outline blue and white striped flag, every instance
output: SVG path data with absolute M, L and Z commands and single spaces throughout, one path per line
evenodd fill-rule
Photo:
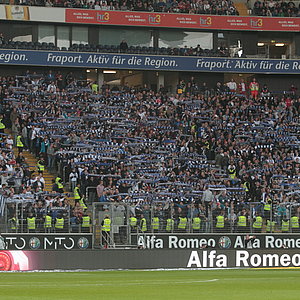
M 3 217 L 4 215 L 5 205 L 6 201 L 5 196 L 4 198 L 1 194 L 0 197 L 0 217 Z

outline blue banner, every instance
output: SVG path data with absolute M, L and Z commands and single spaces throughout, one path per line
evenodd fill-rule
M 219 58 L 197 57 L 164 56 L 152 55 L 140 55 L 118 54 L 88 53 L 51 51 L 4 50 L 0 50 L 0 64 L 26 65 L 37 66 L 73 67 L 115 69 L 133 69 L 146 70 L 169 71 L 215 72 L 251 73 L 296 74 L 300 74 L 300 60 L 245 59 L 239 58 Z

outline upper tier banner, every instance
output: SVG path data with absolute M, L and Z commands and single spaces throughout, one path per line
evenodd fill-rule
M 0 49 L 0 65 L 20 65 L 39 66 L 62 67 L 90 68 L 109 69 L 142 70 L 169 71 L 209 72 L 248 73 L 288 74 L 300 74 L 300 60 L 270 59 L 253 59 L 231 58 L 220 58 L 176 56 L 142 55 L 91 53 L 52 51 L 12 50 L 8 50 Z
M 149 13 L 145 12 L 119 11 L 106 11 L 79 9 L 66 9 L 66 14 L 65 21 L 68 23 L 81 23 L 105 25 L 142 26 L 177 28 L 204 29 L 209 30 L 230 30 L 265 31 L 293 31 L 298 32 L 300 29 L 300 18 L 289 18 L 257 17 L 227 16 L 217 16 L 190 14 Z

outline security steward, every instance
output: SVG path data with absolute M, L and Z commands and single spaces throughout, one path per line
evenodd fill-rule
M 289 232 L 290 222 L 286 217 L 284 220 L 283 218 L 281 225 L 281 229 L 282 233 L 287 233 Z
M 80 185 L 81 184 L 77 183 L 76 188 L 75 186 L 73 193 L 74 195 L 75 205 L 78 201 L 80 205 L 83 209 L 87 209 L 87 207 L 83 200 L 82 193 L 81 195 L 80 189 Z
M 90 217 L 87 213 L 85 213 L 82 218 L 81 228 L 81 232 L 86 233 L 90 233 L 91 218 Z
M 44 218 L 44 228 L 46 233 L 51 233 L 52 231 L 52 218 L 51 213 L 47 213 L 47 214 Z
M 225 220 L 224 213 L 223 211 L 216 217 L 216 221 L 215 228 L 217 233 L 221 233 L 224 232 L 225 226 Z
M 274 221 L 271 222 L 270 220 L 267 220 L 266 227 L 266 231 L 267 233 L 271 233 L 274 232 L 276 224 L 276 222 Z
M 6 128 L 5 124 L 2 122 L 3 118 L 3 115 L 0 115 L 0 133 L 4 133 L 4 129 Z
M 140 224 L 140 229 L 142 232 L 146 232 L 148 228 L 147 227 L 147 221 L 143 214 L 141 215 Z
M 19 154 L 23 152 L 24 146 L 23 142 L 22 141 L 22 136 L 19 134 L 18 133 L 16 140 L 16 144 L 18 151 Z
M 56 218 L 55 225 L 55 229 L 56 233 L 63 233 L 64 231 L 64 219 L 62 215 L 60 215 Z
M 31 212 L 27 218 L 27 225 L 28 233 L 34 233 L 36 230 L 36 219 L 35 217 Z
M 247 223 L 247 219 L 245 210 L 243 210 L 241 215 L 239 217 L 238 215 L 237 224 L 237 232 L 239 233 L 243 233 L 248 232 Z
M 174 223 L 175 223 L 173 218 L 171 217 L 167 219 L 166 224 L 166 232 L 173 232 L 174 230 Z
M 137 228 L 137 219 L 134 215 L 131 215 L 130 219 L 129 217 L 129 223 L 131 232 L 136 232 Z
M 105 249 L 108 248 L 108 247 L 110 243 L 110 237 L 111 225 L 111 221 L 108 215 L 105 215 L 105 217 L 102 222 L 101 224 L 102 238 L 102 245 Z
M 290 221 L 292 233 L 299 233 L 299 217 L 295 215 L 291 217 Z
M 45 169 L 45 162 L 43 158 L 40 158 L 37 163 L 37 165 L 38 173 L 43 174 L 43 173 Z
M 192 219 L 192 228 L 193 232 L 197 232 L 198 233 L 200 232 L 201 224 L 201 220 L 198 214 Z
M 152 222 L 151 224 L 153 232 L 158 232 L 159 230 L 159 217 L 155 216 L 152 218 Z
M 256 216 L 252 225 L 253 231 L 255 233 L 261 233 L 262 229 L 263 221 L 262 217 L 259 215 L 257 216 Z
M 60 193 L 64 193 L 64 187 L 62 183 L 62 180 L 58 175 L 55 180 L 56 185 L 57 184 L 59 194 Z
M 179 216 L 178 231 L 181 232 L 185 232 L 187 227 L 187 220 L 186 216 L 181 216 L 180 218 Z

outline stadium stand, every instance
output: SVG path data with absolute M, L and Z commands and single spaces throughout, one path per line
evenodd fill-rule
M 253 80 L 249 85 L 231 82 L 208 87 L 192 78 L 188 81 L 181 80 L 178 84 L 176 94 L 170 96 L 163 87 L 156 93 L 147 87 L 111 86 L 105 83 L 99 87 L 96 83 L 79 80 L 71 73 L 65 78 L 50 71 L 46 74 L 28 73 L 13 77 L 2 77 L 0 81 L 2 125 L 1 144 L 1 181 L 3 194 L 8 200 L 7 231 L 28 231 L 31 223 L 27 219 L 36 218 L 34 231 L 45 232 L 46 215 L 52 220 L 63 219 L 63 227 L 58 227 L 51 222 L 51 230 L 76 232 L 80 231 L 85 211 L 97 208 L 100 213 L 112 210 L 120 212 L 126 220 L 125 225 L 142 232 L 244 232 L 277 231 L 288 232 L 292 230 L 292 217 L 299 212 L 299 123 L 300 99 L 295 86 L 276 94 Z M 48 166 L 56 175 L 51 192 L 45 192 L 42 173 Z M 28 150 L 38 158 L 36 173 L 32 174 L 22 153 Z M 70 201 L 66 192 L 74 193 L 75 202 Z M 13 144 L 20 149 L 18 157 L 13 151 Z M 4 132 L 3 126 L 11 129 L 11 136 Z M 258 89 L 258 96 L 251 92 Z M 288 219 L 291 223 L 286 231 Z
M 183 1 L 185 0 L 177 1 L 138 1 L 140 0 L 132 1 L 89 1 L 85 0 L 79 1 L 58 1 L 60 0 L 52 1 L 51 0 L 45 1 L 25 1 L 19 0 L 14 2 L 17 5 L 42 6 L 51 7 L 78 8 L 84 9 L 107 10 L 137 11 L 154 12 L 179 13 L 207 14 L 214 15 L 239 15 L 232 1 L 209 0 L 201 1 Z

